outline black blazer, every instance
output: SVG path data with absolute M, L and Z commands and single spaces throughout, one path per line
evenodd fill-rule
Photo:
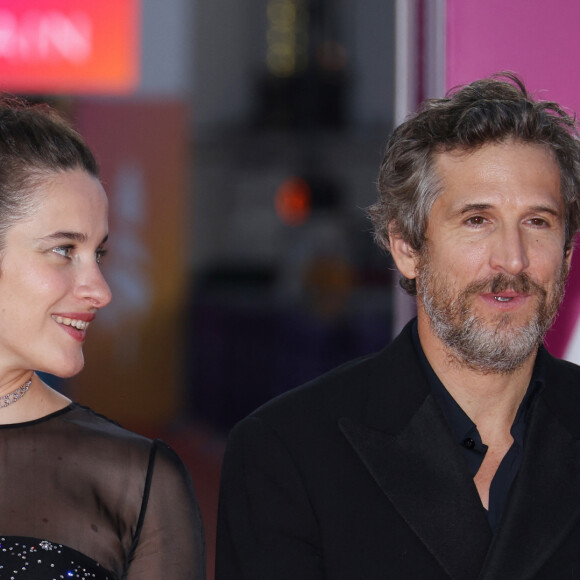
M 421 371 L 408 325 L 397 339 L 380 353 L 348 363 L 315 381 L 271 401 L 237 425 L 231 434 L 223 466 L 219 511 L 216 580 L 383 580 L 387 579 L 416 580 L 555 580 L 580 578 L 580 367 L 546 355 L 546 388 L 534 401 L 527 426 L 523 461 L 495 536 L 491 533 L 485 513 L 463 457 Z

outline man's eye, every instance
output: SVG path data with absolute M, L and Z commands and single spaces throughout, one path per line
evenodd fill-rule
M 470 225 L 483 225 L 486 221 L 484 217 L 480 216 L 473 216 L 466 221 Z
M 72 246 L 61 246 L 59 247 L 53 248 L 52 251 L 53 252 L 62 256 L 68 259 L 71 255 L 73 248 Z

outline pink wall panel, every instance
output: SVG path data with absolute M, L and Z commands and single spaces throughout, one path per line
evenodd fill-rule
M 573 111 L 580 111 L 580 73 L 577 68 L 580 57 L 580 0 L 450 0 L 446 1 L 446 87 L 450 88 L 504 70 L 510 70 L 519 74 L 529 87 L 539 98 L 556 101 Z M 546 343 L 551 352 L 559 356 L 565 355 L 567 345 L 580 319 L 580 247 L 575 252 L 566 297 L 560 315 L 548 336 Z M 568 353 L 568 357 L 579 363 L 580 353 Z
M 511 70 L 519 73 L 533 90 L 541 90 L 546 99 L 554 99 L 576 110 L 580 110 L 580 76 L 577 65 L 580 52 L 580 2 L 576 0 L 487 0 L 447 0 L 446 69 L 446 84 L 448 88 L 503 70 Z

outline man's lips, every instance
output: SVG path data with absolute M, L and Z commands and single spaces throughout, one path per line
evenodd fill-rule
M 493 293 L 489 292 L 480 294 L 480 297 L 487 302 L 492 303 L 496 306 L 510 306 L 514 307 L 527 301 L 531 295 L 527 293 L 520 293 L 512 291 L 501 292 Z
M 499 300 L 510 300 L 520 298 L 524 298 L 529 295 L 525 293 L 521 293 L 513 291 L 504 291 L 506 292 L 488 293 L 493 295 L 494 299 Z
M 502 296 L 494 296 L 494 299 L 499 302 L 508 302 L 512 300 L 513 300 L 514 297 Z

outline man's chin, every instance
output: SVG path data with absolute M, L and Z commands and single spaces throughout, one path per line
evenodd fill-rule
M 441 337 L 458 362 L 480 372 L 505 374 L 513 372 L 520 368 L 529 358 L 535 354 L 543 336 L 542 329 L 538 323 L 537 319 L 527 321 L 523 323 L 513 319 L 511 315 L 504 315 L 493 321 L 482 320 L 473 316 L 458 327 L 453 337 Z
M 509 311 L 499 312 L 490 312 L 486 309 L 474 308 L 471 311 L 473 319 L 473 324 L 478 324 L 485 328 L 490 335 L 495 334 L 503 334 L 515 338 L 532 330 L 537 328 L 539 323 L 542 327 L 546 325 L 545 317 L 541 313 L 542 307 L 538 301 L 530 301 L 526 308 L 520 308 Z

